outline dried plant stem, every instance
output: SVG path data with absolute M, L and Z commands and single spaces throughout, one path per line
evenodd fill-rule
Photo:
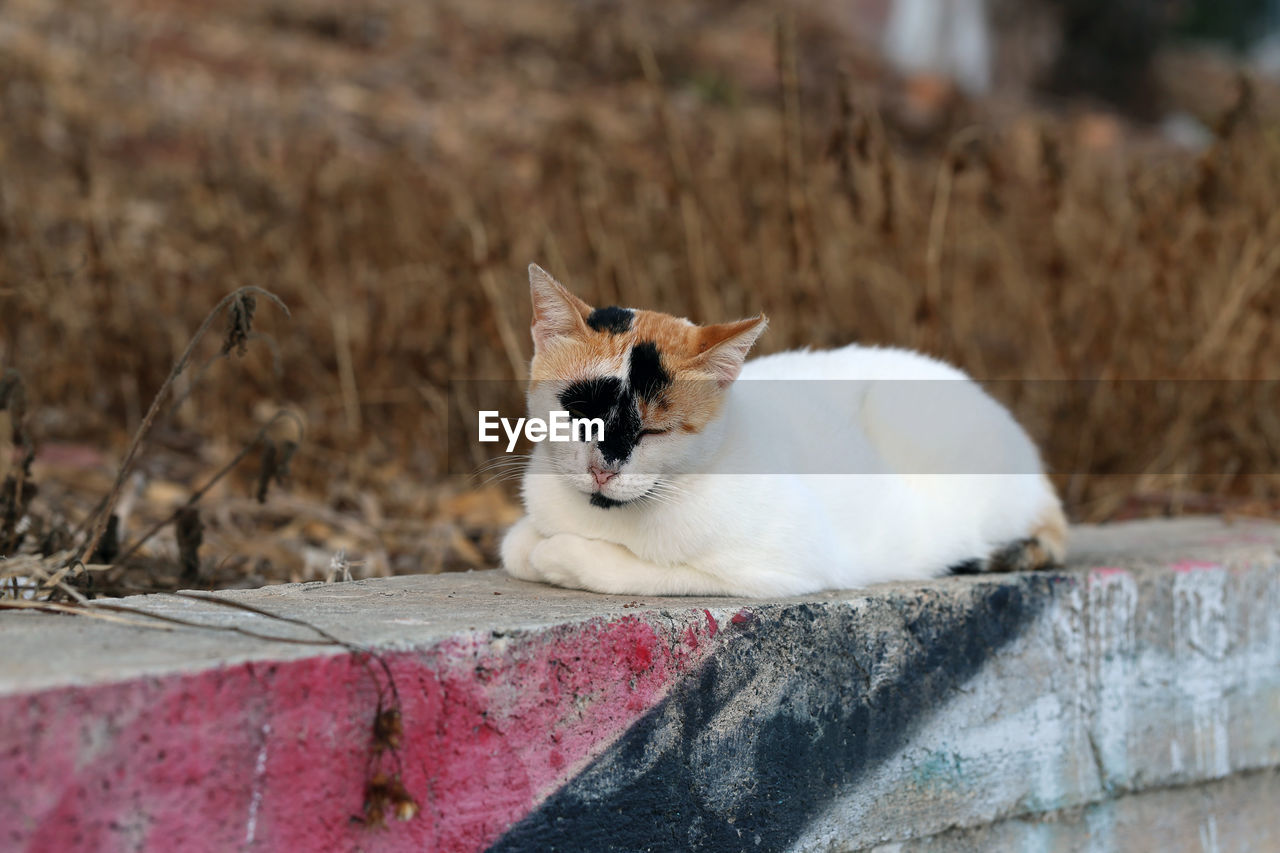
M 283 616 L 268 610 L 231 599 L 204 593 L 189 591 L 171 591 L 162 594 L 174 597 L 203 602 L 251 613 L 270 619 L 304 628 L 314 633 L 327 644 L 337 645 L 357 653 L 368 653 L 367 649 L 348 642 L 313 624 L 299 618 Z
M 852 82 L 848 71 L 842 71 L 838 77 L 839 121 L 837 133 L 833 141 L 832 151 L 837 159 L 842 187 L 854 220 L 861 223 L 863 219 L 863 204 L 857 181 L 853 153 L 866 147 L 866 122 L 855 108 Z
M 274 415 L 237 454 L 220 469 L 183 504 L 178 507 L 167 517 L 156 523 L 112 561 L 113 567 L 122 565 L 148 541 L 166 526 L 174 522 L 183 511 L 196 505 L 210 489 L 225 477 L 261 443 L 273 426 L 283 418 L 288 418 L 294 421 L 299 431 L 300 439 L 304 429 L 302 422 L 296 414 L 287 410 L 281 410 Z
M 334 645 L 332 641 L 325 639 L 314 639 L 294 637 L 286 637 L 261 632 L 235 625 L 214 625 L 119 605 L 100 602 L 91 602 L 79 609 L 85 612 L 104 611 L 142 616 L 148 618 L 172 625 L 232 633 L 256 639 L 300 645 L 319 646 Z
M 980 137 L 981 129 L 977 127 L 969 127 L 957 133 L 951 138 L 938 169 L 929 223 L 928 239 L 926 249 L 926 292 L 932 318 L 940 311 L 943 291 L 942 278 L 942 258 L 953 185 L 957 167 L 959 152 L 962 146 Z
M 227 351 L 217 353 L 204 362 L 198 369 L 186 385 L 185 389 L 175 397 L 170 407 L 171 412 L 178 412 L 184 403 L 189 399 L 204 377 L 216 363 L 227 358 L 231 353 Z M 273 372 L 277 380 L 282 376 L 283 372 L 281 356 L 278 343 L 271 336 L 256 332 L 247 335 L 246 341 L 264 341 L 272 352 Z
M 489 249 L 487 234 L 479 217 L 472 216 L 467 219 L 467 226 L 472 242 L 472 258 L 482 290 L 489 304 L 504 352 L 511 367 L 513 377 L 522 382 L 527 378 L 526 362 L 519 343 L 519 338 L 506 311 L 509 300 L 504 298 L 490 266 Z
M 257 294 L 265 297 L 274 303 L 289 316 L 289 312 L 285 303 L 272 293 L 256 286 L 246 286 L 237 289 L 226 296 L 210 311 L 155 396 L 144 418 L 135 433 L 117 474 L 115 481 L 102 506 L 98 509 L 88 538 L 76 551 L 73 561 L 95 552 L 106 529 L 107 521 L 119 497 L 126 478 L 142 445 L 176 380 L 186 367 L 196 346 L 222 310 L 246 294 Z
M 704 318 L 717 317 L 719 299 L 712 284 L 708 270 L 701 227 L 705 219 L 703 212 L 704 205 L 697 190 L 688 153 L 681 140 L 665 94 L 662 75 L 650 45 L 642 42 L 638 48 L 638 57 L 658 111 L 667 147 L 668 160 L 678 188 L 686 256 L 694 286 L 693 291 L 697 309 Z M 728 251 L 723 236 L 717 240 L 721 245 L 721 253 L 725 258 L 736 257 L 736 252 Z M 712 231 L 717 228 L 712 221 Z
M 954 167 L 949 157 L 944 157 L 938 171 L 929 224 L 928 238 L 926 246 L 926 293 L 931 307 L 935 312 L 940 306 L 942 291 L 941 271 L 943 246 L 950 203 L 951 192 L 954 176 Z
M 1275 276 L 1280 267 L 1280 243 L 1272 243 L 1272 249 L 1262 254 L 1264 244 L 1262 240 L 1254 240 L 1247 244 L 1242 252 L 1242 258 L 1226 296 L 1201 339 L 1186 361 L 1194 368 L 1200 368 L 1219 352 L 1228 339 L 1231 329 L 1251 299 L 1269 284 L 1275 284 Z M 1280 222 L 1280 217 L 1273 217 L 1269 225 Z M 1269 227 L 1266 232 L 1277 232 L 1277 228 Z
M 35 555 L 22 555 L 13 559 L 5 560 L 0 564 L 4 569 L 4 574 L 0 579 L 14 582 L 16 598 L 17 574 L 29 575 L 38 582 L 36 589 L 53 590 L 63 593 L 76 602 L 83 603 L 88 600 L 82 593 L 65 582 L 64 578 L 77 569 L 81 570 L 76 574 L 93 571 L 78 561 L 62 566 L 52 573 L 47 570 L 45 560 Z
M 776 60 L 780 83 L 781 113 L 780 130 L 790 243 L 793 269 L 805 269 L 811 264 L 811 247 L 805 231 L 808 218 L 807 201 L 805 197 L 805 173 L 800 135 L 799 86 L 795 52 L 795 25 L 793 16 L 783 14 L 776 24 Z
M 173 630 L 169 626 L 146 622 L 106 613 L 95 612 L 95 609 L 80 605 L 66 604 L 55 602 L 0 599 L 0 609 L 27 610 L 42 612 L 78 615 L 131 626 L 167 630 Z
M 263 608 L 215 595 L 189 591 L 171 591 L 162 594 L 184 599 L 198 601 L 247 612 L 276 621 L 301 627 L 316 634 L 320 639 L 285 638 L 253 632 L 234 626 L 215 626 L 193 622 L 185 623 L 194 627 L 230 630 L 267 640 L 313 645 L 335 645 L 343 648 L 360 658 L 368 668 L 367 657 L 375 660 L 385 676 L 395 705 L 399 705 L 400 700 L 395 682 L 389 666 L 377 652 L 342 639 L 320 627 L 301 619 L 283 616 Z M 133 611 L 118 605 L 95 604 L 94 606 L 155 616 L 144 611 Z M 384 705 L 379 684 L 379 708 Z M 185 621 L 172 617 L 166 617 L 167 621 Z
M 344 414 L 348 434 L 355 435 L 360 432 L 362 424 L 360 395 L 352 353 L 350 328 L 348 322 L 347 314 L 339 308 L 330 313 Z
M 0 599 L 0 609 L 22 609 L 78 615 L 139 627 L 166 630 L 176 626 L 234 633 L 260 640 L 310 646 L 339 646 L 358 656 L 368 668 L 367 658 L 375 659 L 387 680 L 387 686 L 395 704 L 399 704 L 398 690 L 388 664 L 374 651 L 342 639 L 323 629 L 304 620 L 280 615 L 262 608 L 225 598 L 194 592 L 167 592 L 162 594 L 182 599 L 197 601 L 247 612 L 272 620 L 303 628 L 315 634 L 316 638 L 288 637 L 262 632 L 236 625 L 215 625 L 109 602 L 79 602 L 72 604 L 18 600 Z M 381 683 L 375 678 L 379 693 L 379 707 L 384 705 Z M 146 588 L 137 592 L 150 593 Z
M 520 381 L 527 379 L 526 361 L 520 347 L 519 338 L 502 306 L 507 304 L 491 268 L 486 266 L 479 270 L 478 277 L 483 291 L 490 304 L 503 348 L 515 378 Z

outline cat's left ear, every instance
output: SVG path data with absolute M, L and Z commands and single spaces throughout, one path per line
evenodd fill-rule
M 713 375 L 721 387 L 726 387 L 738 377 L 749 350 L 767 326 L 767 317 L 762 314 L 755 317 L 734 322 L 702 327 L 699 337 L 699 354 L 695 358 L 695 364 Z
M 587 332 L 586 319 L 592 311 L 591 306 L 575 296 L 543 269 L 535 264 L 530 264 L 529 271 L 533 316 L 531 331 L 536 351 L 541 349 L 555 337 L 570 337 L 583 334 Z

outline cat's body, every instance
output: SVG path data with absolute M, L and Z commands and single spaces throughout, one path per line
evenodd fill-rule
M 773 596 L 936 576 L 951 571 L 1036 568 L 1061 560 L 1066 523 L 1033 444 L 1007 411 L 957 369 L 910 351 L 852 346 L 830 351 L 781 353 L 741 364 L 764 319 L 703 328 L 663 315 L 618 309 L 603 319 L 533 267 L 536 345 L 530 414 L 591 399 L 613 429 L 604 442 L 537 446 L 523 480 L 527 516 L 513 527 L 503 544 L 503 563 L 514 576 L 602 592 L 641 595 L 714 594 Z M 558 313 L 557 299 L 573 310 Z

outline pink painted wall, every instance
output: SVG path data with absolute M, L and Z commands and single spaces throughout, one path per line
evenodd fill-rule
M 382 670 L 346 653 L 275 663 L 244 664 L 215 670 L 91 687 L 56 689 L 32 696 L 0 696 L 0 848 L 28 851 L 225 850 L 481 850 L 577 771 L 662 698 L 677 679 L 711 651 L 718 625 L 705 611 L 669 630 L 632 617 L 504 639 L 456 639 L 427 652 L 386 655 L 401 701 L 403 733 L 398 750 L 375 755 L 372 736 Z M 405 823 L 388 814 L 385 828 L 367 828 L 361 821 L 368 779 L 398 773 L 420 812 Z

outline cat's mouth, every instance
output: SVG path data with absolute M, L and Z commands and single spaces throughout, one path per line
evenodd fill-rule
M 647 491 L 634 497 L 622 500 L 611 498 L 598 491 L 590 493 L 589 498 L 589 502 L 592 506 L 603 509 L 607 509 L 638 504 L 651 496 L 655 489 L 651 488 Z
M 606 509 L 623 506 L 632 502 L 631 500 L 621 501 L 607 497 L 600 492 L 592 492 L 589 497 L 589 501 L 591 505 L 599 508 Z

